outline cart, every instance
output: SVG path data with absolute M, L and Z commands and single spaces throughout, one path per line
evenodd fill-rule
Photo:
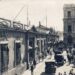
M 55 61 L 46 61 L 45 64 L 45 75 L 55 75 L 56 70 L 56 66 Z

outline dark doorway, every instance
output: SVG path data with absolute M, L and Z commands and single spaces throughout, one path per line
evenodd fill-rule
M 19 65 L 21 62 L 21 48 L 20 50 L 21 44 L 20 43 L 16 43 L 15 46 L 15 52 L 14 50 L 15 54 L 15 66 Z
M 9 53 L 8 44 L 2 44 L 0 45 L 1 49 L 0 53 L 1 55 L 0 59 L 1 61 L 1 67 L 0 70 L 1 68 L 1 73 L 6 71 L 7 70 L 8 70 L 9 56 Z

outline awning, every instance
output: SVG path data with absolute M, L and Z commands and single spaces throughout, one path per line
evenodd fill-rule
M 8 44 L 8 41 L 0 41 L 0 44 Z
M 53 42 L 49 41 L 48 44 L 52 43 Z
M 20 43 L 22 41 L 18 40 L 15 40 L 16 43 Z
M 28 49 L 32 49 L 32 47 L 30 46 L 28 46 Z

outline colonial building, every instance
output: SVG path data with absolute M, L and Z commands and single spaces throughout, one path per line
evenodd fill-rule
M 26 36 L 28 40 L 27 41 L 27 42 L 26 46 L 27 44 L 26 48 L 28 49 L 26 49 L 28 52 L 27 56 L 28 55 L 27 59 L 28 61 L 28 67 L 34 59 L 35 61 L 36 59 L 36 63 L 39 63 L 40 59 L 38 58 L 42 58 L 42 54 L 45 58 L 45 55 L 46 51 L 45 53 L 46 49 L 45 46 L 46 48 L 46 34 L 39 31 L 41 30 L 41 29 L 34 26 L 33 25 L 31 29 L 27 31 Z
M 37 63 L 39 63 L 40 58 L 42 57 L 43 60 L 47 55 L 47 50 L 50 45 L 48 45 L 48 43 L 53 42 L 55 42 L 56 38 L 58 38 L 58 36 L 57 35 L 52 33 L 52 35 L 49 29 L 41 25 L 37 26 L 39 27 L 32 26 L 32 28 L 28 29 L 29 28 L 25 25 L 14 21 L 14 22 L 11 21 L 6 19 L 0 18 L 0 75 L 13 75 L 18 74 L 16 75 L 21 75 L 21 73 L 30 67 L 31 63 L 34 59 L 36 62 Z
M 25 54 L 25 34 L 26 30 L 21 29 L 23 28 L 23 25 L 21 23 L 13 22 L 12 28 L 11 26 L 11 21 L 9 20 L 0 18 L 0 71 L 1 75 L 14 75 L 18 73 L 21 73 L 22 69 L 21 71 L 22 68 L 26 68 L 26 67 L 23 61 L 24 61 L 25 56 L 24 52 Z M 21 27 L 16 27 L 19 26 Z
M 73 4 L 67 4 L 65 5 L 64 6 L 64 20 L 63 18 L 64 24 L 64 41 L 67 45 L 67 46 L 71 47 L 74 46 L 75 48 L 75 5 Z

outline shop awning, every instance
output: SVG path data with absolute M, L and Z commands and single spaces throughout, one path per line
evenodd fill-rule
M 32 47 L 30 46 L 28 46 L 28 49 L 32 49 Z
M 8 44 L 8 41 L 0 41 L 0 44 Z
M 49 41 L 48 44 L 52 43 L 53 42 Z
M 18 40 L 15 40 L 16 43 L 20 43 L 22 41 Z

